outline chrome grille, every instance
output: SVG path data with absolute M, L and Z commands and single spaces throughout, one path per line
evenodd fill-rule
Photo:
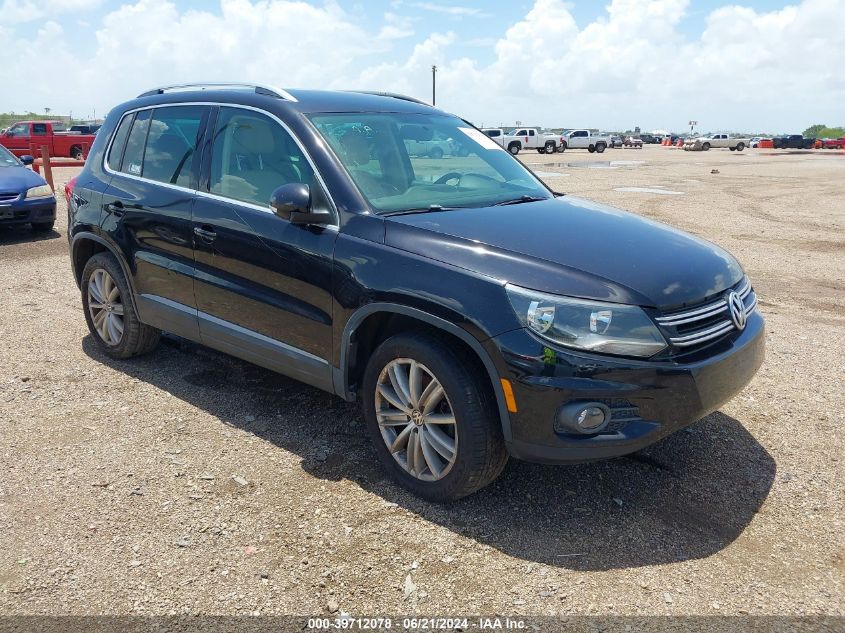
M 667 331 L 669 343 L 677 347 L 690 347 L 716 339 L 736 329 L 734 324 L 730 317 L 727 297 L 701 306 L 654 319 L 658 325 Z M 733 291 L 738 294 L 744 305 L 746 318 L 757 308 L 757 298 L 747 277 L 745 277 Z
M 17 192 L 13 192 L 7 193 L 0 192 L 0 202 L 9 202 L 19 199 L 17 198 L 21 195 Z

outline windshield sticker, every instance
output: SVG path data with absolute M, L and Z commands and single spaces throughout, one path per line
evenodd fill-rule
M 493 140 L 481 132 L 473 128 L 459 127 L 458 129 L 481 146 L 486 149 L 499 150 L 503 150 L 502 146 L 501 146 Z

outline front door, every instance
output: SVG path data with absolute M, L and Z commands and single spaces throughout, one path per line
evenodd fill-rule
M 221 105 L 214 123 L 210 155 L 203 165 L 203 177 L 193 216 L 196 274 L 195 289 L 203 343 L 311 384 L 330 389 L 331 381 L 332 320 L 331 265 L 337 228 L 295 225 L 275 215 L 268 205 L 273 191 L 283 184 L 301 182 L 310 185 L 313 203 L 335 213 L 304 151 L 278 119 L 252 109 Z

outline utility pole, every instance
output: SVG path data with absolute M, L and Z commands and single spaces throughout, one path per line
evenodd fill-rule
M 432 106 L 436 105 L 436 77 L 437 67 L 436 65 L 432 65 Z

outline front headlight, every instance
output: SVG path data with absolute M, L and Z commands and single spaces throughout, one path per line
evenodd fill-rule
M 25 198 L 29 199 L 40 198 L 44 198 L 51 197 L 54 195 L 52 190 L 49 185 L 46 184 L 33 187 L 27 190 Z
M 598 302 L 546 294 L 508 284 L 506 289 L 510 302 L 523 325 L 545 339 L 566 347 L 592 352 L 643 357 L 650 357 L 667 347 L 666 341 L 657 328 L 640 307 L 627 305 Z

